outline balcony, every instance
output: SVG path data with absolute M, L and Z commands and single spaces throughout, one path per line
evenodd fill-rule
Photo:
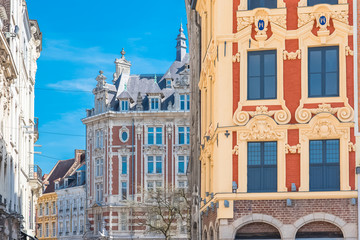
M 39 120 L 38 118 L 34 118 L 34 138 L 35 136 L 34 142 L 38 142 L 37 141 L 39 138 L 39 133 L 38 128 Z
M 29 179 L 30 185 L 33 190 L 41 189 L 42 185 L 42 172 L 41 168 L 37 165 L 29 165 Z

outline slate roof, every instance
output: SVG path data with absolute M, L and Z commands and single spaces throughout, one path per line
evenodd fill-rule
M 185 69 L 189 62 L 189 54 L 187 53 L 184 57 L 182 61 L 174 61 L 170 68 L 166 72 L 165 74 L 149 74 L 131 75 L 128 81 L 126 90 L 119 92 L 115 93 L 114 89 L 117 89 L 122 76 L 120 75 L 116 82 L 112 85 L 107 83 L 106 87 L 110 90 L 108 95 L 110 100 L 110 106 L 111 110 L 115 111 L 119 111 L 119 98 L 124 99 L 126 98 L 131 99 L 134 101 L 130 106 L 130 110 L 134 110 L 136 109 L 138 94 L 140 93 L 142 100 L 142 109 L 145 111 L 149 110 L 149 95 L 156 95 L 158 94 L 161 98 L 161 106 L 160 110 L 167 110 L 169 103 L 174 104 L 174 96 L 175 90 L 172 88 L 166 88 L 166 79 L 170 78 L 175 81 L 176 79 L 180 78 L 180 73 Z
M 49 175 L 46 180 L 49 184 L 45 189 L 43 193 L 45 194 L 48 193 L 54 192 L 55 188 L 55 185 L 54 180 L 64 177 L 74 163 L 75 161 L 74 157 L 73 159 L 63 160 L 59 160 Z

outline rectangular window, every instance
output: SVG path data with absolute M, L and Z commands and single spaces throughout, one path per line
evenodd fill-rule
M 340 191 L 340 167 L 339 160 L 340 156 L 339 149 L 339 140 L 314 140 L 309 142 L 310 166 L 309 172 L 310 174 L 310 191 Z
M 153 110 L 159 110 L 159 99 L 157 98 L 150 98 L 150 109 Z
M 185 95 L 180 95 L 180 110 L 185 110 Z
M 156 181 L 155 185 L 156 183 L 156 189 L 157 191 L 162 189 L 162 181 Z
M 121 100 L 121 111 L 128 111 L 129 109 L 129 102 L 126 100 Z
M 148 173 L 152 174 L 156 173 L 157 174 L 161 174 L 162 172 L 162 157 L 160 156 L 148 156 Z
M 56 226 L 54 221 L 52 224 L 52 237 L 55 237 L 56 235 Z
M 69 221 L 66 221 L 66 227 L 65 232 L 68 234 L 70 232 L 70 228 Z
M 63 222 L 60 222 L 59 227 L 59 233 L 61 236 L 61 232 L 62 233 L 64 229 L 63 228 Z
M 180 110 L 190 110 L 190 95 L 188 94 L 184 94 L 180 95 Z
M 251 10 L 257 8 L 277 8 L 277 0 L 248 0 L 248 10 Z
M 148 181 L 147 186 L 147 190 L 149 191 L 153 191 L 154 189 L 154 182 L 152 181 Z
M 178 138 L 179 144 L 190 144 L 190 127 L 179 127 L 178 130 L 178 136 L 179 136 Z
M 338 0 L 308 0 L 308 4 L 306 5 L 311 6 L 313 6 L 319 4 L 338 4 Z
M 80 185 L 81 183 L 81 172 L 77 172 L 77 185 Z
M 190 96 L 188 93 L 186 96 L 186 110 L 190 110 Z
M 55 215 L 56 213 L 56 204 L 54 201 L 52 204 L 52 214 Z
M 97 159 L 96 162 L 96 172 L 95 176 L 98 177 L 103 176 L 103 159 Z
M 248 192 L 277 192 L 277 142 L 248 142 Z
M 179 181 L 178 184 L 178 188 L 185 188 L 186 186 L 186 185 L 185 181 Z
M 187 169 L 189 158 L 189 156 L 178 156 L 178 173 L 181 174 L 185 174 Z
M 121 230 L 123 231 L 125 231 L 129 230 L 127 228 L 127 214 L 124 212 L 122 212 L 120 216 L 121 226 Z
M 339 96 L 339 49 L 336 45 L 332 47 L 317 47 L 308 49 L 308 93 L 309 97 L 326 97 Z
M 97 183 L 99 184 L 96 184 L 96 201 L 98 202 L 102 202 L 103 198 L 103 185 L 101 183 Z
M 42 237 L 43 229 L 42 230 L 42 225 L 40 222 L 39 227 L 39 237 Z
M 155 145 L 153 144 L 160 145 L 162 144 L 162 127 L 148 127 L 148 144 L 151 145 Z
M 166 81 L 166 88 L 171 88 L 171 82 L 173 82 L 169 79 L 167 80 Z
M 122 163 L 121 167 L 122 165 L 121 174 L 127 174 L 127 156 L 122 156 Z
M 260 51 L 248 52 L 248 100 L 271 99 L 277 99 L 277 74 L 276 65 L 277 67 L 276 58 L 276 50 L 271 50 L 267 51 Z
M 43 214 L 43 206 L 41 202 L 39 205 L 39 216 L 42 216 Z
M 49 203 L 46 203 L 45 206 L 45 215 L 48 216 L 49 214 Z
M 45 225 L 45 230 L 46 228 L 45 233 L 45 237 L 49 237 L 49 225 L 47 222 Z
M 122 200 L 126 200 L 127 198 L 127 182 L 122 182 L 122 186 L 121 184 L 122 188 L 121 190 L 122 194 Z

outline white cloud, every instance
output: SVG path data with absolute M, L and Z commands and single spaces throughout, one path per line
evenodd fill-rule
M 93 78 L 78 78 L 80 79 L 68 80 L 63 80 L 55 83 L 51 83 L 46 86 L 48 87 L 59 90 L 76 91 L 90 91 L 95 87 L 96 83 L 95 79 Z

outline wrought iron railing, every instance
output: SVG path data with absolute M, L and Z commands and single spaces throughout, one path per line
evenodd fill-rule
M 40 181 L 42 180 L 42 172 L 41 168 L 37 165 L 30 165 L 29 168 L 29 178 L 33 180 L 37 180 L 36 179 Z

